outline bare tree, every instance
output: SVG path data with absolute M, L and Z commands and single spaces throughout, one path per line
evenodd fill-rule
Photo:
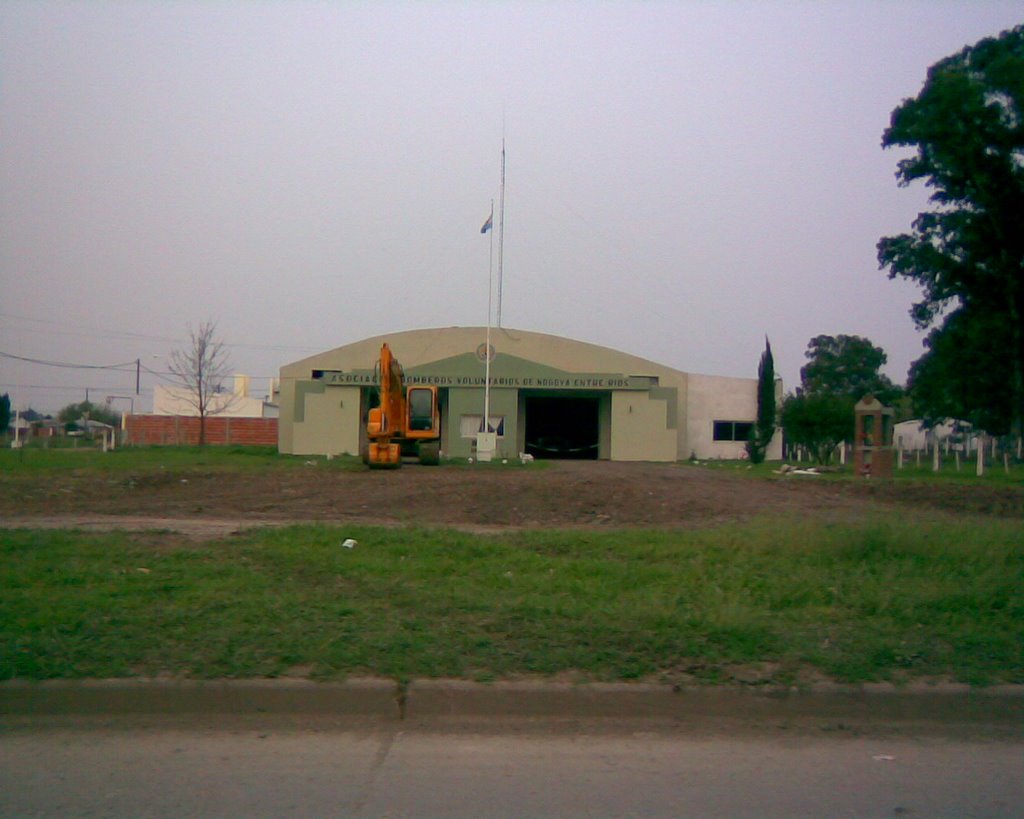
M 223 392 L 223 385 L 229 374 L 230 366 L 224 344 L 216 335 L 216 322 L 208 319 L 200 324 L 195 331 L 189 326 L 190 342 L 189 348 L 172 351 L 170 362 L 170 371 L 182 384 L 185 394 L 182 398 L 199 416 L 199 445 L 204 446 L 206 442 L 206 417 L 221 413 L 229 409 L 233 401 L 233 395 Z

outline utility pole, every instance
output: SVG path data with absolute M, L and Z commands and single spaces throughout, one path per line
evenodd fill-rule
M 136 393 L 137 397 L 140 393 L 140 382 L 141 360 L 140 358 L 136 358 Z

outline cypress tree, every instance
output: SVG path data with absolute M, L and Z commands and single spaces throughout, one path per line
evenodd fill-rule
M 746 448 L 751 463 L 758 464 L 764 461 L 766 450 L 775 432 L 776 426 L 776 405 L 774 363 L 769 340 L 766 335 L 766 347 L 761 357 L 758 369 L 758 402 L 756 423 L 752 428 Z

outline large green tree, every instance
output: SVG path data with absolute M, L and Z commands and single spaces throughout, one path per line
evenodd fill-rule
M 932 328 L 924 356 L 912 365 L 911 382 L 916 404 L 927 417 L 962 417 L 997 434 L 1024 429 L 1024 195 L 1024 25 L 992 38 L 987 38 L 931 66 L 921 93 L 897 106 L 882 139 L 883 147 L 911 148 L 913 153 L 899 162 L 896 175 L 901 187 L 919 180 L 931 189 L 931 209 L 918 215 L 910 232 L 880 239 L 878 260 L 891 278 L 900 276 L 922 286 L 922 297 L 910 310 L 919 329 Z
M 1004 334 L 995 333 L 981 321 L 972 321 L 967 311 L 959 311 L 944 321 L 942 327 L 932 330 L 925 342 L 928 352 L 912 364 L 908 377 L 908 387 L 916 415 L 929 426 L 951 418 L 967 418 L 979 428 L 990 431 L 1006 430 L 1006 419 L 1013 417 L 1012 397 L 1004 379 L 1005 374 L 1001 367 L 991 365 L 993 361 L 998 361 L 1008 342 Z M 974 401 L 978 393 L 989 397 L 984 403 Z
M 838 445 L 853 437 L 853 402 L 848 398 L 833 395 L 800 393 L 788 397 L 782 408 L 781 419 L 788 442 L 806 448 L 820 464 L 829 464 Z
M 879 371 L 888 359 L 885 351 L 864 337 L 845 335 L 819 335 L 810 340 L 805 354 L 809 362 L 800 370 L 801 384 L 794 394 L 787 397 L 781 412 L 781 420 L 788 442 L 807 448 L 820 463 L 829 463 L 836 448 L 841 442 L 852 440 L 854 432 L 854 405 L 869 393 L 888 405 L 897 401 L 903 390 Z
M 887 363 L 887 355 L 882 348 L 874 345 L 869 339 L 854 335 L 820 335 L 811 339 L 805 353 L 808 363 L 801 368 L 801 392 L 814 395 L 827 395 L 849 399 L 854 403 L 868 394 L 872 394 L 884 403 L 890 403 L 900 396 L 901 389 L 879 370 Z

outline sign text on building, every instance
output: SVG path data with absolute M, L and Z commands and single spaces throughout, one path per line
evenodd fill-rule
M 619 374 L 579 373 L 567 373 L 557 376 L 504 376 L 492 373 L 489 385 L 494 388 L 579 390 L 645 390 L 657 385 L 657 379 L 649 376 L 627 376 Z M 405 374 L 406 385 L 428 385 L 442 387 L 484 387 L 485 379 L 483 375 L 445 375 L 425 373 Z M 374 386 L 379 382 L 373 370 L 354 370 L 349 372 L 337 371 L 324 371 L 321 380 L 328 385 L 359 386 Z

